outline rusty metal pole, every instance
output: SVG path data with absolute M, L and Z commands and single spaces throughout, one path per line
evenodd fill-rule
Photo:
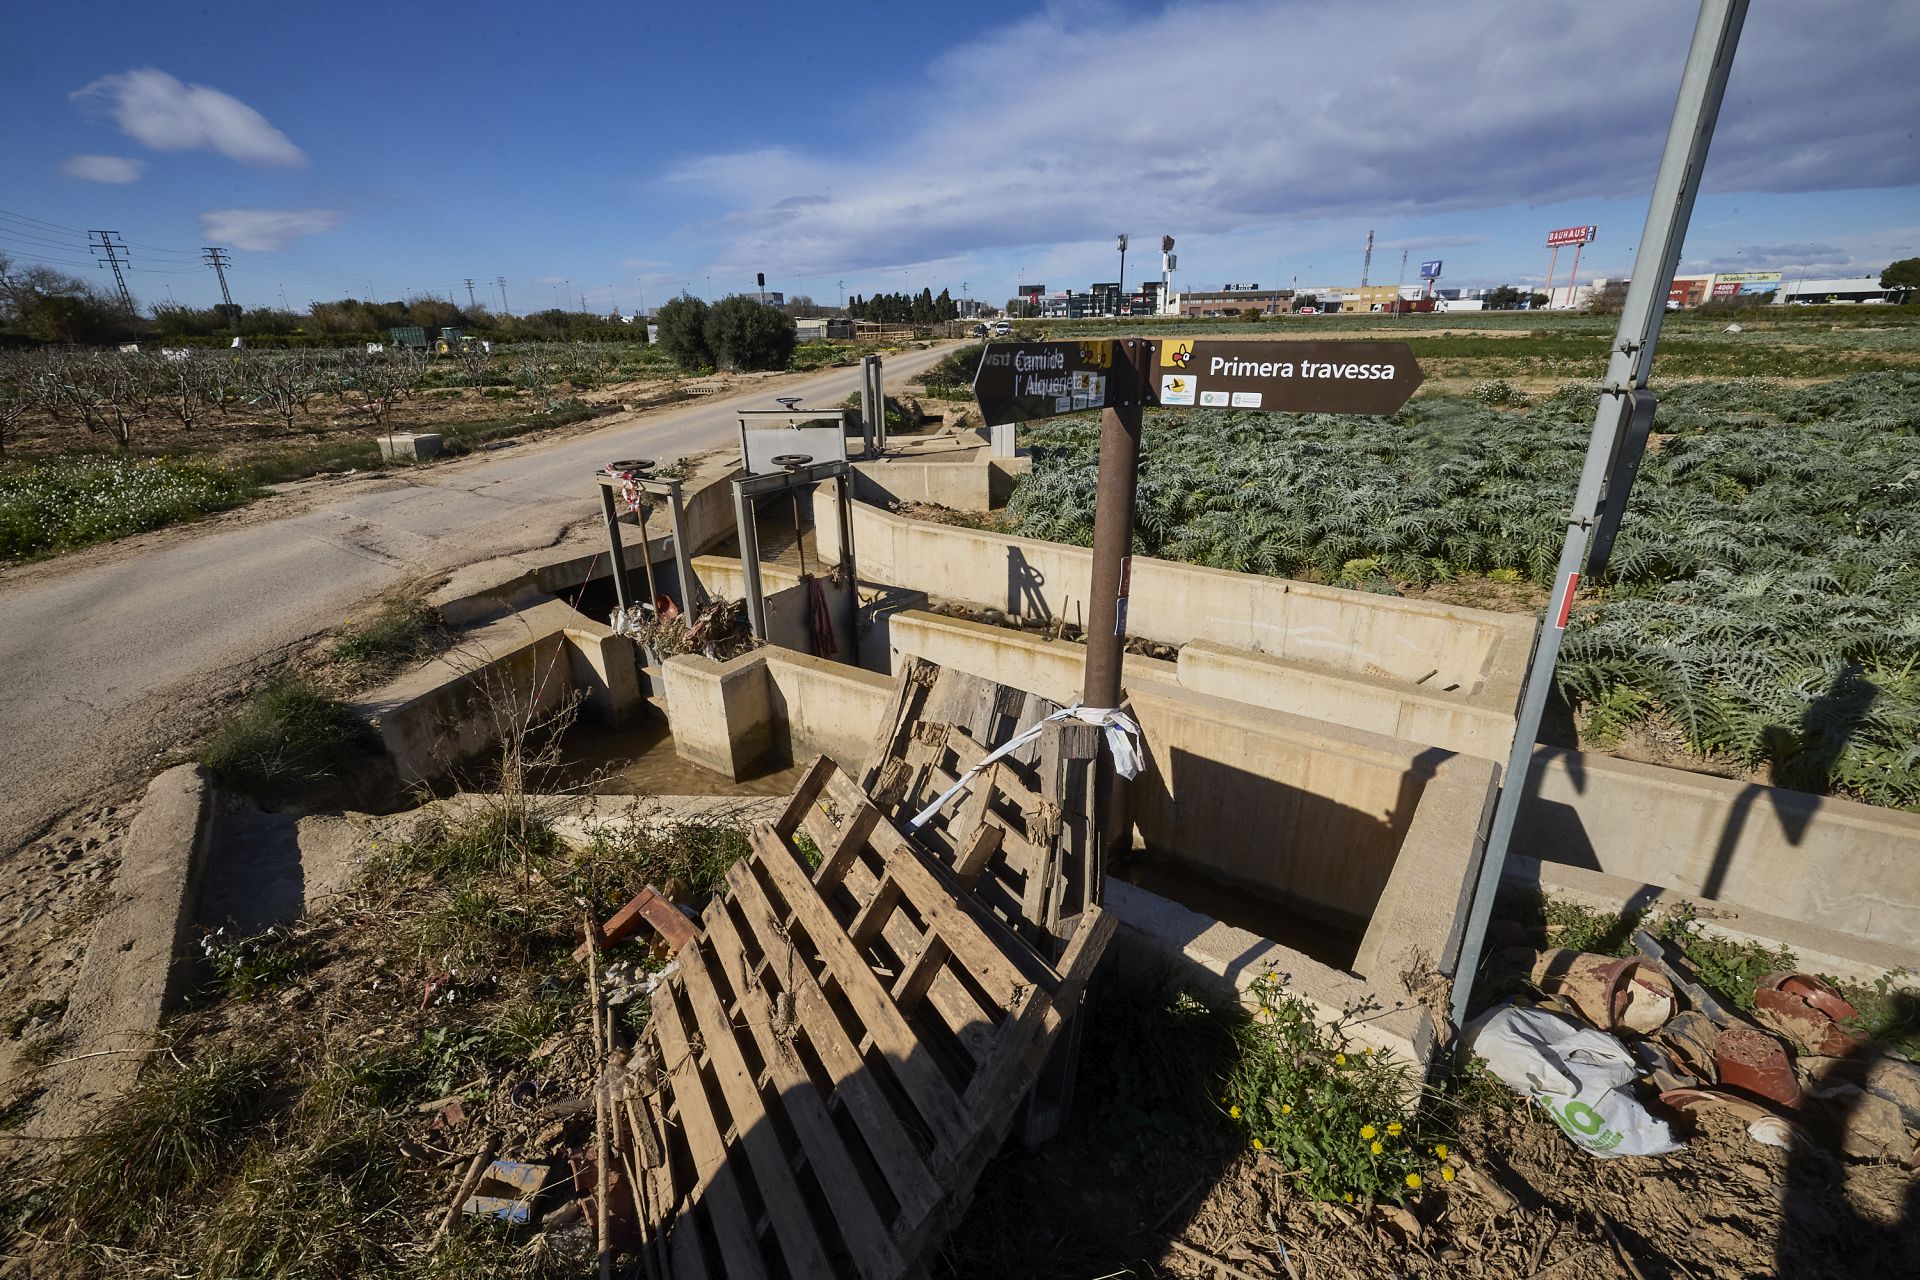
M 1120 706 L 1137 470 L 1142 422 L 1142 393 L 1145 383 L 1142 355 L 1151 345 L 1140 340 L 1116 341 L 1109 406 L 1102 411 L 1095 508 L 1095 523 L 1087 632 L 1087 653 L 1082 703 L 1091 708 L 1114 708 Z

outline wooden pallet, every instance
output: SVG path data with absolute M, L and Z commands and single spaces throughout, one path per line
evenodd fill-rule
M 729 870 L 727 893 L 708 906 L 700 936 L 678 955 L 679 971 L 654 991 L 651 1020 L 636 1054 L 627 1134 L 648 1265 L 659 1277 L 896 1277 L 917 1274 L 966 1207 L 975 1180 L 1000 1144 L 1107 943 L 1114 921 L 1096 906 L 1085 911 L 1053 964 L 961 888 L 977 867 L 964 858 L 949 869 L 907 841 L 832 762 L 822 758 L 809 769 L 780 820 L 754 829 L 752 854 Z M 819 856 L 812 874 L 801 849 Z
M 1072 720 L 1045 725 L 1041 737 L 987 767 L 964 792 L 910 836 L 951 868 L 979 866 L 968 886 L 996 914 L 1045 950 L 1049 936 L 1056 947 L 1085 907 L 1098 901 L 1103 871 L 1095 838 L 1102 731 L 1091 725 Z M 1061 708 L 1049 700 L 919 658 L 905 659 L 892 706 L 860 775 L 861 786 L 887 816 L 903 826 L 995 748 Z

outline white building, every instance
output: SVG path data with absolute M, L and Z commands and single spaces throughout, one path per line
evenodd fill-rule
M 1902 301 L 1907 290 L 1881 288 L 1877 277 L 1783 280 L 1774 296 L 1775 303 L 1805 302 L 1810 303 L 1881 303 Z

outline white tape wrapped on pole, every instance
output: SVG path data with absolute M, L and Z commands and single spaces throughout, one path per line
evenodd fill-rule
M 968 790 L 974 778 L 992 764 L 1038 738 L 1047 722 L 1075 719 L 1102 728 L 1116 771 L 1130 780 L 1139 774 L 1141 756 L 1139 727 L 1133 719 L 1117 708 L 1089 708 L 1076 704 L 1051 714 L 1019 733 L 961 774 L 955 783 L 913 817 L 908 824 L 908 830 L 917 830 L 950 802 Z

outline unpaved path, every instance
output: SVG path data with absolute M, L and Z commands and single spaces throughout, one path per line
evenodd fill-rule
M 667 459 L 728 443 L 739 406 L 771 407 L 774 393 L 802 396 L 808 405 L 835 404 L 859 388 L 859 369 L 773 377 L 725 398 L 617 417 L 597 429 L 401 474 L 378 474 L 305 486 L 220 518 L 0 573 L 0 855 L 8 859 L 65 812 L 118 797 L 145 783 L 156 757 L 204 725 L 225 695 L 266 662 L 351 615 L 360 604 L 394 587 L 493 559 L 554 545 L 597 520 L 590 473 L 610 459 L 639 456 Z M 946 353 L 944 346 L 888 357 L 887 383 L 896 388 Z M 19 922 L 2 907 L 0 932 Z

